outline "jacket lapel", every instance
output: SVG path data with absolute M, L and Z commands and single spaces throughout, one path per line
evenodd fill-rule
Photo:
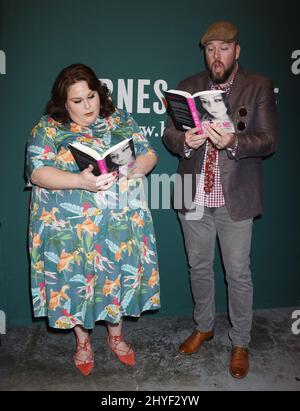
M 239 97 L 241 90 L 243 90 L 243 86 L 245 79 L 245 73 L 243 69 L 239 66 L 239 68 L 237 72 L 236 77 L 233 84 L 230 92 L 228 98 L 228 104 L 230 109 L 236 106 L 236 101 Z

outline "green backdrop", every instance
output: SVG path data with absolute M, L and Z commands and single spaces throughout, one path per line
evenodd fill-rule
M 173 89 L 180 80 L 203 69 L 203 56 L 198 46 L 199 39 L 210 22 L 217 19 L 229 19 L 240 28 L 241 64 L 247 68 L 270 76 L 279 92 L 277 97 L 280 123 L 280 142 L 277 154 L 264 162 L 265 184 L 265 214 L 255 222 L 252 252 L 252 267 L 255 286 L 255 308 L 300 305 L 299 246 L 299 208 L 300 192 L 298 178 L 299 118 L 300 40 L 298 30 L 298 13 L 295 1 L 276 2 L 257 0 L 245 3 L 238 0 L 206 2 L 201 0 L 142 1 L 52 0 L 0 0 L 0 96 L 1 136 L 0 293 L 0 309 L 6 312 L 9 325 L 28 324 L 32 322 L 29 286 L 29 267 L 26 247 L 29 192 L 24 191 L 23 176 L 25 143 L 30 130 L 42 114 L 54 79 L 62 68 L 74 62 L 82 62 L 93 67 L 99 77 L 111 80 L 114 86 L 113 97 L 120 105 L 124 84 L 129 91 L 132 86 L 132 112 L 138 122 L 152 132 L 150 139 L 159 155 L 159 164 L 154 172 L 173 174 L 177 166 L 177 159 L 169 154 L 161 142 L 160 126 L 166 121 L 166 114 L 159 114 L 161 106 L 158 96 L 162 83 Z M 162 309 L 158 315 L 190 314 L 193 308 L 182 236 L 174 210 L 152 210 L 158 242 L 162 291 Z M 218 311 L 226 311 L 226 294 L 221 263 L 218 257 L 216 263 L 216 294 Z

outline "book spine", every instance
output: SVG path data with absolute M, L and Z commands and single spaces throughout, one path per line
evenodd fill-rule
M 196 133 L 199 135 L 203 134 L 203 130 L 201 121 L 200 121 L 198 113 L 195 102 L 193 98 L 187 98 L 187 100 L 192 117 L 195 125 L 195 127 L 199 128 L 199 131 Z
M 99 169 L 100 173 L 103 174 L 107 173 L 107 167 L 105 161 L 106 160 L 97 160 L 97 162 Z

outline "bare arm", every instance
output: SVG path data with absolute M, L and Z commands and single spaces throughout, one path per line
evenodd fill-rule
M 137 156 L 136 163 L 137 161 L 137 167 L 134 171 L 133 175 L 146 175 L 153 169 L 157 162 L 157 157 L 155 153 L 151 151 L 150 151 L 146 154 L 142 154 Z
M 93 175 L 91 166 L 79 173 L 74 173 L 63 171 L 53 167 L 45 166 L 34 170 L 31 176 L 31 183 L 40 187 L 52 190 L 61 190 L 65 189 L 69 190 L 74 189 L 81 189 L 93 192 L 96 192 L 100 190 L 106 190 L 111 187 L 116 180 L 116 173 L 108 173 L 97 177 Z

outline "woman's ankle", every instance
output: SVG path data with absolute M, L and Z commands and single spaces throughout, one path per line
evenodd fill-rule
M 80 326 L 76 326 L 74 329 L 74 333 L 77 341 L 81 344 L 82 344 L 88 339 L 89 341 L 89 332 L 81 327 Z

